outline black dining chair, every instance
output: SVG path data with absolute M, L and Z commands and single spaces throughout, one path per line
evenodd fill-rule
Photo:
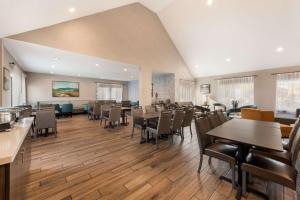
M 296 191 L 297 195 L 297 200 L 300 200 L 300 155 L 299 150 L 300 144 L 298 141 L 296 148 L 292 149 L 291 154 L 291 165 L 286 164 L 268 157 L 258 154 L 254 153 L 250 153 L 247 157 L 246 162 L 241 165 L 243 183 L 242 194 L 245 195 L 247 188 L 247 173 L 264 180 L 282 185 L 292 189 Z
M 220 119 L 219 118 L 219 117 L 216 112 L 212 112 L 207 115 L 212 128 L 215 128 L 221 125 L 222 123 Z
M 237 153 L 237 147 L 232 145 L 221 143 L 213 143 L 210 136 L 206 134 L 206 133 L 212 129 L 211 125 L 209 121 L 208 117 L 195 117 L 195 123 L 200 153 L 200 158 L 198 170 L 198 173 L 200 173 L 202 166 L 203 159 L 203 155 L 206 155 L 210 157 L 210 158 L 213 157 L 218 159 L 229 163 L 232 171 L 232 187 L 235 188 L 235 171 L 236 159 L 235 157 Z
M 224 112 L 221 110 L 217 110 L 216 113 L 218 117 L 221 122 L 221 123 L 225 123 L 227 120 L 225 117 Z
M 156 140 L 156 147 L 158 150 L 159 145 L 158 142 L 159 136 L 164 134 L 169 136 L 171 132 L 171 129 L 170 129 L 172 121 L 172 112 L 170 111 L 163 111 L 162 113 L 161 111 L 159 118 L 158 123 L 156 127 L 147 127 L 146 130 L 149 134 L 154 135 Z

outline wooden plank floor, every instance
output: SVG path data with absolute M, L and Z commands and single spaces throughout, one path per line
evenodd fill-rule
M 151 144 L 139 144 L 140 135 L 137 129 L 134 138 L 130 138 L 131 130 L 131 125 L 111 130 L 103 129 L 98 121 L 92 121 L 82 114 L 71 118 L 58 119 L 58 137 L 50 136 L 33 139 L 32 146 L 32 162 L 24 199 L 32 199 L 36 200 L 49 199 L 57 200 L 62 199 L 85 199 L 89 200 L 98 199 L 158 199 L 199 200 L 234 199 L 236 191 L 231 189 L 231 183 L 220 181 L 218 177 L 223 174 L 228 173 L 229 167 L 226 163 L 213 159 L 213 169 L 207 166 L 207 157 L 204 158 L 204 164 L 201 174 L 197 174 L 199 155 L 197 140 L 194 129 L 194 135 L 191 139 L 187 128 L 183 143 L 178 136 L 174 138 L 174 145 L 169 145 L 168 141 L 162 141 L 158 150 Z M 281 187 L 276 187 L 274 196 L 278 199 L 282 199 L 283 195 L 288 199 L 294 199 L 294 193 L 288 189 L 284 189 L 284 194 Z M 252 194 L 248 194 L 246 199 L 260 199 Z M 257 184 L 264 190 L 266 185 L 258 180 Z

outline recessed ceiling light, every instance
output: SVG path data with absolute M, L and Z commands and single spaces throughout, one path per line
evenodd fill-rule
M 280 46 L 276 48 L 277 53 L 278 52 L 282 52 L 284 49 L 284 48 Z
M 51 71 L 50 74 L 54 74 L 55 73 Z
M 196 67 L 198 70 L 199 66 L 200 65 L 195 65 L 195 69 Z
M 127 68 L 124 68 L 124 72 L 127 72 Z
M 55 67 L 55 65 L 50 66 L 54 69 Z
M 213 4 L 213 0 L 207 0 L 207 5 L 209 6 Z
M 99 66 L 99 64 L 97 63 L 94 65 Z
M 77 10 L 73 7 L 71 7 L 70 9 L 69 7 L 69 12 L 72 13 L 76 11 Z
M 226 58 L 226 62 L 231 62 L 231 58 Z

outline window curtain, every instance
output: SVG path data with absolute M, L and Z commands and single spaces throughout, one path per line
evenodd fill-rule
M 223 79 L 217 80 L 217 100 L 218 102 L 223 104 L 230 108 L 231 106 L 232 108 L 232 102 L 233 100 L 237 100 L 239 102 L 238 106 L 253 105 L 254 103 L 254 76 L 250 76 L 252 77 L 246 77 L 227 79 Z
M 277 88 L 276 91 L 276 108 L 277 112 L 284 112 L 293 114 L 295 113 L 297 108 L 300 108 L 300 72 L 294 72 L 296 73 L 291 73 L 277 74 L 276 77 Z
M 97 100 L 115 100 L 118 102 L 122 101 L 123 85 L 113 84 L 97 83 L 97 96 L 96 94 Z
M 182 101 L 190 101 L 194 102 L 195 94 L 195 81 L 187 80 L 180 80 L 180 87 L 179 100 Z

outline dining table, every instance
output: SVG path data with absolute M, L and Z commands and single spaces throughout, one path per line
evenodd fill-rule
M 238 149 L 237 158 L 238 176 L 237 187 L 238 185 L 238 190 L 236 198 L 241 200 L 243 183 L 242 180 L 242 174 L 241 165 L 246 161 L 246 157 L 250 148 L 255 147 L 261 149 L 282 152 L 283 148 L 281 137 L 280 125 L 276 122 L 271 122 L 251 120 L 234 118 L 211 130 L 206 133 L 206 134 L 215 138 L 224 139 L 232 141 L 234 145 L 237 145 Z M 251 188 L 247 188 L 249 192 L 254 192 L 260 195 L 263 194 Z M 219 177 L 225 180 L 229 178 L 223 177 Z

